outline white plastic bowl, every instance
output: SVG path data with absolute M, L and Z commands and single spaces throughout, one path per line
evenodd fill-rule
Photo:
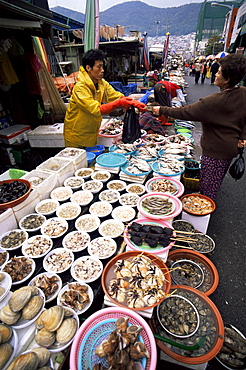
M 32 258 L 23 256 L 19 256 L 17 257 L 13 257 L 16 259 L 27 258 L 31 263 L 31 271 L 22 279 L 18 281 L 14 281 L 10 273 L 9 275 L 11 276 L 12 280 L 12 285 L 15 285 L 22 284 L 22 283 L 30 278 L 34 272 L 36 267 L 35 261 Z M 9 264 L 11 264 L 12 260 L 11 258 L 5 265 L 2 269 L 2 272 L 8 272 L 4 270 L 6 270 Z
M 26 240 L 28 239 L 28 235 L 27 231 L 26 231 L 23 229 L 15 229 L 11 230 L 1 235 L 0 240 L 0 246 L 2 250 L 6 251 L 11 250 L 9 251 L 14 250 L 15 250 L 21 247 Z M 19 244 L 12 248 L 11 247 L 7 248 L 3 247 L 2 243 L 2 239 L 5 237 L 6 237 L 11 233 L 13 232 L 16 233 L 22 233 L 20 232 L 24 233 L 25 239 L 22 243 Z
M 79 315 L 88 310 L 92 304 L 93 303 L 94 295 L 92 288 L 87 284 L 85 283 L 72 282 L 67 284 L 59 291 L 59 293 L 57 299 L 57 304 L 60 305 L 64 306 L 65 308 L 69 307 L 65 304 L 63 304 L 62 296 L 64 292 L 66 292 L 70 290 L 69 285 L 72 285 L 79 284 L 87 287 L 87 293 L 89 297 L 89 301 L 81 310 L 73 308 L 74 311 Z
M 46 221 L 46 217 L 43 215 L 35 213 L 31 213 L 23 217 L 19 222 L 19 227 L 27 232 L 35 232 L 41 229 L 41 228 L 45 222 Z M 25 222 L 27 218 L 32 218 L 33 215 L 33 218 L 40 219 L 40 223 L 42 220 L 42 224 L 34 228 L 28 228 L 24 226 L 24 222 Z
M 76 281 L 89 283 L 94 281 L 98 279 L 101 275 L 103 270 L 103 265 L 101 261 L 97 258 L 93 256 L 87 255 L 89 256 L 83 256 L 75 260 L 71 267 L 70 271 L 72 276 Z
M 76 218 L 80 215 L 81 211 L 81 208 L 79 204 L 75 202 L 65 202 L 57 208 L 56 213 L 57 217 L 63 218 L 66 220 L 72 220 Z M 67 212 L 69 209 L 72 210 L 73 214 L 70 214 L 70 217 L 68 214 L 64 213 L 67 209 Z
M 41 201 L 35 206 L 35 212 L 47 216 L 49 216 L 55 213 L 56 211 L 56 210 L 60 204 L 58 200 L 54 199 L 45 199 Z M 48 208 L 49 207 L 51 208 Z
M 58 238 L 65 234 L 67 232 L 68 228 L 68 223 L 65 219 L 58 217 L 54 217 L 45 221 L 41 228 L 41 233 L 44 235 L 46 235 L 52 238 Z M 57 225 L 56 229 L 61 226 L 61 228 L 62 228 L 60 232 L 57 232 L 60 230 L 55 231 L 55 225 Z
M 101 170 L 100 171 L 96 171 L 92 173 L 91 178 L 94 180 L 100 181 L 104 183 L 105 182 L 109 180 L 111 176 L 111 173 L 110 172 L 105 170 L 106 171 Z
M 116 190 L 106 189 L 108 190 L 101 191 L 99 195 L 99 199 L 102 201 L 106 201 L 112 204 L 112 203 L 116 203 L 119 199 L 120 197 L 120 193 Z
M 51 191 L 50 196 L 53 199 L 55 199 L 59 201 L 59 202 L 63 202 L 69 200 L 69 199 L 73 193 L 73 190 L 68 186 L 61 186 L 56 188 Z
M 91 177 L 91 174 L 95 171 L 91 168 L 85 167 L 86 168 L 81 168 L 77 170 L 76 169 L 75 176 L 78 177 L 82 177 L 83 179 L 87 179 Z
M 43 262 L 43 267 L 45 271 L 59 274 L 69 269 L 71 266 L 74 260 L 74 255 L 72 251 L 69 251 L 63 248 L 57 248 L 52 250 L 44 257 Z M 54 262 L 51 261 L 53 260 Z
M 70 197 L 71 202 L 75 202 L 81 206 L 84 206 L 89 204 L 93 199 L 93 195 L 91 191 L 85 190 L 80 190 L 82 191 L 78 191 L 72 194 L 71 199 Z
M 67 250 L 74 252 L 79 252 L 83 250 L 89 245 L 91 238 L 89 234 L 88 233 L 84 231 L 80 231 L 76 230 L 69 233 L 63 238 L 62 243 L 63 247 Z
M 144 185 L 136 183 L 132 183 L 127 185 L 126 190 L 127 192 L 135 194 L 140 195 L 144 194 L 146 190 Z
M 120 180 L 112 180 L 107 183 L 107 188 L 111 190 L 116 190 L 120 192 L 121 192 L 126 189 L 126 183 L 124 181 Z
M 69 187 L 75 191 L 76 190 L 80 189 L 82 186 L 84 182 L 84 179 L 80 177 L 72 176 L 74 177 L 69 177 L 64 181 L 64 185 L 65 187 Z
M 48 299 L 45 299 L 45 303 L 47 303 L 55 299 L 57 296 L 59 292 L 62 287 L 62 281 L 58 274 L 51 272 L 43 272 L 34 277 L 28 284 L 30 286 L 35 286 L 39 287 L 35 284 L 35 281 L 39 278 L 46 276 L 48 278 L 54 277 L 54 275 L 57 279 L 57 282 L 56 282 L 58 286 L 56 290 L 50 295 Z M 42 290 L 44 289 L 40 288 L 38 288 Z
M 43 257 L 51 250 L 53 246 L 53 242 L 51 238 L 46 235 L 36 235 L 31 237 L 23 243 L 22 248 L 22 254 L 27 257 L 35 258 L 39 258 Z M 37 250 L 42 247 L 40 247 L 40 243 L 42 243 L 42 241 L 48 243 L 44 246 L 43 247 L 43 251 L 41 250 Z M 33 249 L 33 253 L 32 250 L 28 251 L 29 247 Z M 36 244 L 32 244 L 36 241 Z
M 140 197 L 136 194 L 132 193 L 125 193 L 120 196 L 119 203 L 123 206 L 128 205 L 126 206 L 136 207 L 137 205 L 137 203 Z
M 136 213 L 135 209 L 133 207 L 129 206 L 127 206 L 123 205 L 115 208 L 112 213 L 112 217 L 115 219 L 119 220 L 123 222 L 128 222 L 135 218 Z
M 99 228 L 100 223 L 100 219 L 96 216 L 91 214 L 87 214 L 80 216 L 75 222 L 75 228 L 80 231 L 92 232 Z
M 100 217 L 105 217 L 111 214 L 113 208 L 111 204 L 109 202 L 103 201 L 93 202 L 89 209 L 89 212 L 94 215 Z
M 86 182 L 82 185 L 82 189 L 85 190 L 87 190 L 92 192 L 94 194 L 98 193 L 103 187 L 103 182 L 101 181 L 95 180 L 91 180 Z
M 4 300 L 4 299 L 7 295 L 11 288 L 12 284 L 12 279 L 10 275 L 8 273 L 1 271 L 1 274 L 5 275 L 3 276 L 5 277 L 1 280 L 0 285 L 0 287 L 5 289 L 4 293 L 0 296 L 0 302 Z
M 100 259 L 106 259 L 110 257 L 115 253 L 117 248 L 117 244 L 114 239 L 113 239 L 109 237 L 99 237 L 94 239 L 89 243 L 88 248 L 88 253 L 92 256 L 94 256 Z
M 121 235 L 123 235 L 124 229 L 124 223 L 118 220 L 114 219 L 111 219 L 103 221 L 99 227 L 99 234 L 105 237 L 109 237 L 114 238 L 118 237 Z

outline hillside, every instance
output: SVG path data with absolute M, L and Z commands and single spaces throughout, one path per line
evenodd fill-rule
M 157 26 L 155 21 L 160 21 L 158 28 L 158 36 L 166 35 L 167 30 L 173 35 L 185 35 L 196 31 L 197 21 L 201 3 L 193 3 L 187 4 L 177 7 L 159 8 L 147 5 L 147 4 L 140 1 L 129 1 L 114 6 L 100 13 L 100 24 L 103 25 L 105 24 L 113 27 L 117 24 L 126 27 L 127 32 L 132 30 L 136 30 L 142 32 L 147 32 L 149 36 L 156 36 Z M 51 8 L 51 10 L 68 17 L 84 23 L 85 15 L 82 13 L 58 6 Z

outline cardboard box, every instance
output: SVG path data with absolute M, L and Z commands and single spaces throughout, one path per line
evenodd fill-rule
M 14 125 L 0 131 L 0 142 L 11 145 L 12 144 L 16 142 L 20 142 L 22 139 L 26 139 L 27 132 L 28 133 L 31 129 L 32 128 L 28 125 Z
M 56 147 L 63 148 L 65 147 L 65 143 L 63 135 L 63 131 L 64 123 L 57 123 L 53 125 L 45 125 L 39 126 L 33 130 L 29 132 L 28 133 L 28 139 L 31 147 Z

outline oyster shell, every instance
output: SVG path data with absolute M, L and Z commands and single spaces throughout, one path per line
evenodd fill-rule
M 12 362 L 11 363 L 7 369 L 8 370 L 25 370 L 29 369 L 36 370 L 38 367 L 38 357 L 36 353 L 32 352 L 28 352 L 28 353 L 20 355 Z
M 35 352 L 37 355 L 39 360 L 38 367 L 44 367 L 42 366 L 46 365 L 50 358 L 51 354 L 47 348 L 41 347 L 37 347 L 33 349 L 32 348 L 32 352 Z
M 11 310 L 8 304 L 7 305 L 3 307 L 0 311 L 0 320 L 4 323 L 9 325 L 13 325 L 14 324 L 18 321 L 21 316 L 21 312 L 16 312 L 16 313 Z
M 11 338 L 12 334 L 12 330 L 11 326 L 3 324 L 0 324 L 0 343 L 4 343 L 8 341 Z
M 52 345 L 55 342 L 56 338 L 56 334 L 53 332 L 48 331 L 46 328 L 42 328 L 35 336 L 36 343 L 39 345 L 43 347 L 48 347 Z
M 50 307 L 50 308 L 46 310 L 46 314 L 43 316 L 42 317 L 42 321 L 46 329 L 52 332 L 56 331 L 60 326 L 63 320 L 64 316 L 64 309 L 62 306 L 56 305 L 57 306 Z
M 14 292 L 9 300 L 9 305 L 10 309 L 14 312 L 17 312 L 21 310 L 29 301 L 32 295 L 32 289 L 29 289 L 31 288 L 26 286 L 19 289 Z
M 77 323 L 75 319 L 73 318 L 68 318 L 63 321 L 61 325 L 58 329 L 56 333 L 56 340 L 60 343 L 66 343 L 70 341 L 73 337 L 75 334 L 77 330 Z
M 43 298 L 40 296 L 34 295 L 25 306 L 22 311 L 22 318 L 28 320 L 30 320 L 34 318 L 38 313 L 41 309 L 43 304 Z
M 3 368 L 10 358 L 10 357 L 12 354 L 13 350 L 12 346 L 8 343 L 2 343 L 0 346 L 0 369 L 4 369 Z

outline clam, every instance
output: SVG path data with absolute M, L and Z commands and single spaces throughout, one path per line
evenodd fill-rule
M 26 286 L 19 289 L 14 292 L 9 300 L 9 305 L 10 309 L 14 312 L 17 312 L 21 310 L 29 301 L 32 295 L 32 290 L 30 289 L 31 288 Z
M 41 309 L 43 305 L 43 298 L 40 296 L 33 296 L 25 306 L 22 311 L 22 318 L 28 320 L 30 320 L 34 318 L 38 313 Z
M 39 360 L 38 367 L 44 367 L 42 366 L 46 365 L 50 358 L 51 354 L 47 348 L 41 347 L 37 347 L 33 349 L 32 348 L 32 352 L 35 352 L 37 355 Z
M 13 350 L 12 346 L 8 343 L 2 343 L 0 346 L 0 369 L 4 369 L 3 368 L 8 361 L 10 357 L 12 354 Z
M 77 330 L 77 323 L 75 319 L 73 318 L 68 318 L 63 321 L 61 325 L 58 329 L 56 333 L 56 339 L 58 342 L 63 344 L 68 342 L 72 339 L 75 334 Z
M 21 312 L 14 312 L 10 309 L 9 305 L 5 305 L 0 311 L 0 320 L 4 323 L 9 325 L 13 325 L 14 324 L 18 321 L 21 316 Z
M 46 329 L 52 332 L 56 331 L 60 326 L 63 320 L 64 316 L 64 308 L 61 306 L 57 305 L 48 309 L 45 314 L 42 318 L 42 321 Z
M 0 297 L 4 294 L 5 290 L 5 288 L 4 287 L 0 287 Z
M 12 362 L 11 363 L 7 369 L 8 370 L 25 370 L 29 369 L 36 370 L 38 367 L 38 357 L 36 353 L 32 352 L 28 352 L 28 353 L 20 355 Z
M 48 331 L 46 328 L 42 328 L 36 335 L 35 337 L 36 343 L 40 346 L 44 347 L 48 347 L 52 345 L 55 342 L 56 338 L 56 334 L 53 332 Z
M 47 310 L 46 310 L 42 312 L 39 316 L 35 322 L 35 325 L 38 330 L 42 329 L 44 326 L 43 319 L 45 316 L 46 314 L 47 316 Z
M 4 278 L 6 276 L 2 273 L 0 273 L 0 283 Z
M 11 326 L 3 324 L 0 324 L 0 343 L 4 343 L 8 341 L 11 338 L 12 334 L 12 330 Z

